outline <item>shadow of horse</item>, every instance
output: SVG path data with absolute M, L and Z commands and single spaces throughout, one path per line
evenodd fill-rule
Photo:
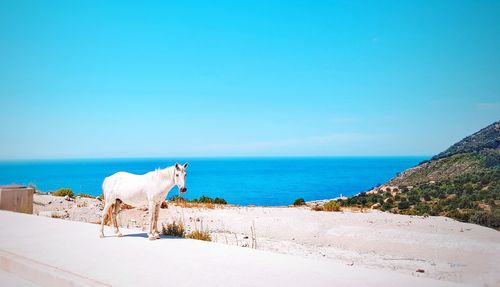
M 122 237 L 133 237 L 148 238 L 148 234 L 145 232 L 141 233 L 124 234 Z M 168 235 L 160 235 L 160 239 L 184 239 L 184 238 Z

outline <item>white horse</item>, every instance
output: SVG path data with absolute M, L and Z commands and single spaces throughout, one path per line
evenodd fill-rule
M 155 170 L 142 175 L 138 175 L 125 172 L 118 172 L 110 176 L 105 178 L 102 186 L 105 204 L 102 214 L 102 219 L 100 229 L 100 237 L 104 237 L 104 226 L 107 219 L 111 217 L 117 235 L 122 236 L 119 230 L 116 217 L 119 210 L 119 205 L 123 202 L 135 206 L 141 206 L 147 204 L 149 209 L 150 221 L 148 237 L 151 240 L 160 238 L 157 226 L 159 211 L 161 204 L 171 189 L 176 185 L 179 189 L 180 193 L 184 193 L 187 191 L 186 184 L 186 174 L 185 170 L 189 164 L 179 165 L 177 162 L 175 165 L 164 169 Z

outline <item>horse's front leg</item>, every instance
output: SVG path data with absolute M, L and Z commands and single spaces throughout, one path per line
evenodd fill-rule
M 161 203 L 157 203 L 155 206 L 154 219 L 154 235 L 156 239 L 160 239 L 160 235 L 158 231 L 158 224 L 159 214 Z
M 148 237 L 151 241 L 152 240 L 156 239 L 154 234 L 155 208 L 156 205 L 154 201 L 150 201 L 149 204 L 148 208 L 149 212 L 149 230 Z

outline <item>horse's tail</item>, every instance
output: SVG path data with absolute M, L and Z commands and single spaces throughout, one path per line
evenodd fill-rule
M 111 227 L 112 223 L 112 216 L 113 216 L 112 214 L 115 207 L 115 203 L 112 203 L 110 208 L 108 210 L 107 217 L 106 215 L 105 225 L 110 225 Z
M 108 210 L 107 214 L 103 220 L 104 220 L 104 225 L 112 225 L 112 214 L 115 207 L 115 202 L 114 204 L 113 202 Z M 106 203 L 105 196 L 103 192 L 103 202 Z

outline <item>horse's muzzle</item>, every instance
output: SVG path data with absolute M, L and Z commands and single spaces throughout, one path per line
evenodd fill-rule
M 185 188 L 181 188 L 180 191 L 182 193 L 183 193 L 187 192 L 187 188 L 183 187 Z

